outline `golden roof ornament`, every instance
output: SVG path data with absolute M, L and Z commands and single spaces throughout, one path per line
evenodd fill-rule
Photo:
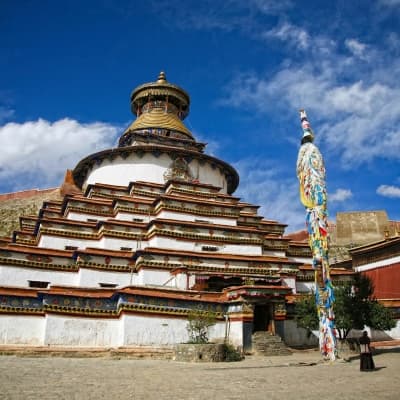
M 157 81 L 143 84 L 134 89 L 131 95 L 131 109 L 134 115 L 139 116 L 143 106 L 151 101 L 169 101 L 167 102 L 176 106 L 179 112 L 179 117 L 182 121 L 189 113 L 190 97 L 182 88 L 174 84 L 169 83 L 166 79 L 166 75 L 164 71 L 161 71 L 158 76 Z
M 193 135 L 186 126 L 182 122 L 189 113 L 190 97 L 183 89 L 178 86 L 167 81 L 165 72 L 161 70 L 156 81 L 143 84 L 135 88 L 131 95 L 131 108 L 132 112 L 137 118 L 128 128 L 124 133 L 140 130 L 165 130 L 166 134 L 171 135 L 171 132 L 177 132 L 177 137 L 193 140 Z
M 157 83 L 161 83 L 166 82 L 166 76 L 164 71 L 161 71 L 158 77 L 157 82 Z

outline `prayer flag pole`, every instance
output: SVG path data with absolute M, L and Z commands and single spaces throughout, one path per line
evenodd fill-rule
M 334 361 L 336 357 L 336 334 L 333 304 L 335 300 L 330 275 L 328 256 L 328 251 L 327 206 L 327 198 L 325 178 L 325 168 L 323 159 L 319 150 L 314 144 L 314 134 L 308 121 L 305 110 L 300 110 L 300 118 L 303 131 L 303 135 L 297 161 L 297 174 L 300 186 L 300 199 L 306 210 L 306 222 L 309 238 L 309 243 L 313 258 L 312 264 L 315 272 L 315 292 L 317 309 L 319 320 L 319 344 L 320 350 L 324 357 Z

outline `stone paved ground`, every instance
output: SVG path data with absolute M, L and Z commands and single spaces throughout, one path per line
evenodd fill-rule
M 240 362 L 232 363 L 180 363 L 168 360 L 143 360 L 99 358 L 78 358 L 44 357 L 36 358 L 9 356 L 0 356 L 0 399 L 57 399 L 117 399 L 156 400 L 171 399 L 176 400 L 271 399 L 287 400 L 296 399 L 339 399 L 343 400 L 360 399 L 398 399 L 400 388 L 398 376 L 400 369 L 400 349 L 382 349 L 375 356 L 377 371 L 360 373 L 358 356 L 354 356 L 349 362 L 322 363 L 318 352 L 297 352 L 292 355 L 266 358 L 251 356 Z

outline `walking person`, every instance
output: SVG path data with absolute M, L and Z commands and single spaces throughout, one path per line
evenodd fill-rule
M 359 338 L 360 350 L 360 371 L 371 371 L 375 369 L 375 365 L 373 360 L 372 353 L 370 345 L 370 341 L 371 341 L 368 335 L 367 331 L 364 331 L 362 336 Z

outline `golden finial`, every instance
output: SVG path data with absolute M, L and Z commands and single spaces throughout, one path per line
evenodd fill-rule
M 161 71 L 159 74 L 157 81 L 158 83 L 165 82 L 166 82 L 166 76 L 164 71 Z

